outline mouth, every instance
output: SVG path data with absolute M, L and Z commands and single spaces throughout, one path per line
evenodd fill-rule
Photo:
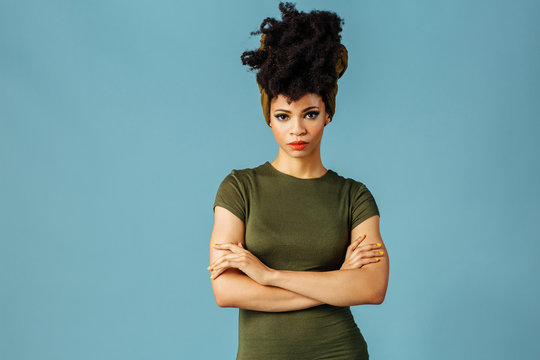
M 300 151 L 304 149 L 307 145 L 309 143 L 302 141 L 296 141 L 288 144 L 292 149 Z

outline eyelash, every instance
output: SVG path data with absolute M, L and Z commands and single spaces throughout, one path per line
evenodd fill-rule
M 311 120 L 316 119 L 318 116 L 320 112 L 318 111 L 313 111 L 306 113 L 306 115 L 313 114 L 316 116 L 309 118 Z M 280 118 L 282 115 L 287 116 L 286 114 L 278 114 L 274 117 L 279 121 L 283 121 L 285 120 Z

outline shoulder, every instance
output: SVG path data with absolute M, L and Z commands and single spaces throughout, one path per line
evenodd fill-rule
M 380 216 L 379 208 L 374 196 L 364 181 L 351 178 L 343 178 L 343 180 L 347 185 L 349 200 L 349 214 L 351 227 L 351 230 L 356 228 L 360 224 L 372 216 Z M 366 231 L 362 228 L 361 230 L 355 230 L 358 231 Z
M 337 173 L 337 172 L 333 171 L 335 175 L 335 179 L 341 184 L 341 186 L 348 190 L 349 190 L 351 195 L 361 192 L 365 189 L 367 189 L 367 185 L 362 181 L 349 177 L 344 176 Z
M 262 171 L 263 165 L 259 165 L 259 166 L 247 168 L 235 168 L 230 171 L 225 177 L 225 179 L 234 179 L 241 182 L 244 182 L 257 176 Z
M 249 190 L 256 181 L 257 176 L 263 172 L 263 164 L 255 167 L 241 168 L 235 168 L 225 175 L 221 182 L 221 186 L 232 186 L 238 189 L 243 192 L 248 192 Z

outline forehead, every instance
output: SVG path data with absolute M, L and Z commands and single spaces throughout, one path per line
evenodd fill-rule
M 271 109 L 288 109 L 292 110 L 297 109 L 303 109 L 307 107 L 314 106 L 322 107 L 323 102 L 321 96 L 317 94 L 311 93 L 307 93 L 301 98 L 296 101 L 289 103 L 287 97 L 281 94 L 271 100 Z

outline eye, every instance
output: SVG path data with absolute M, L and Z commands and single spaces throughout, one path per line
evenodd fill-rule
M 309 112 L 305 115 L 310 119 L 316 119 L 320 112 L 318 111 L 310 111 L 312 112 Z
M 276 114 L 278 115 L 274 115 L 276 119 L 281 120 L 279 121 L 285 120 L 285 119 L 287 116 L 286 114 Z M 285 118 L 281 118 L 283 117 L 281 116 L 285 117 Z

